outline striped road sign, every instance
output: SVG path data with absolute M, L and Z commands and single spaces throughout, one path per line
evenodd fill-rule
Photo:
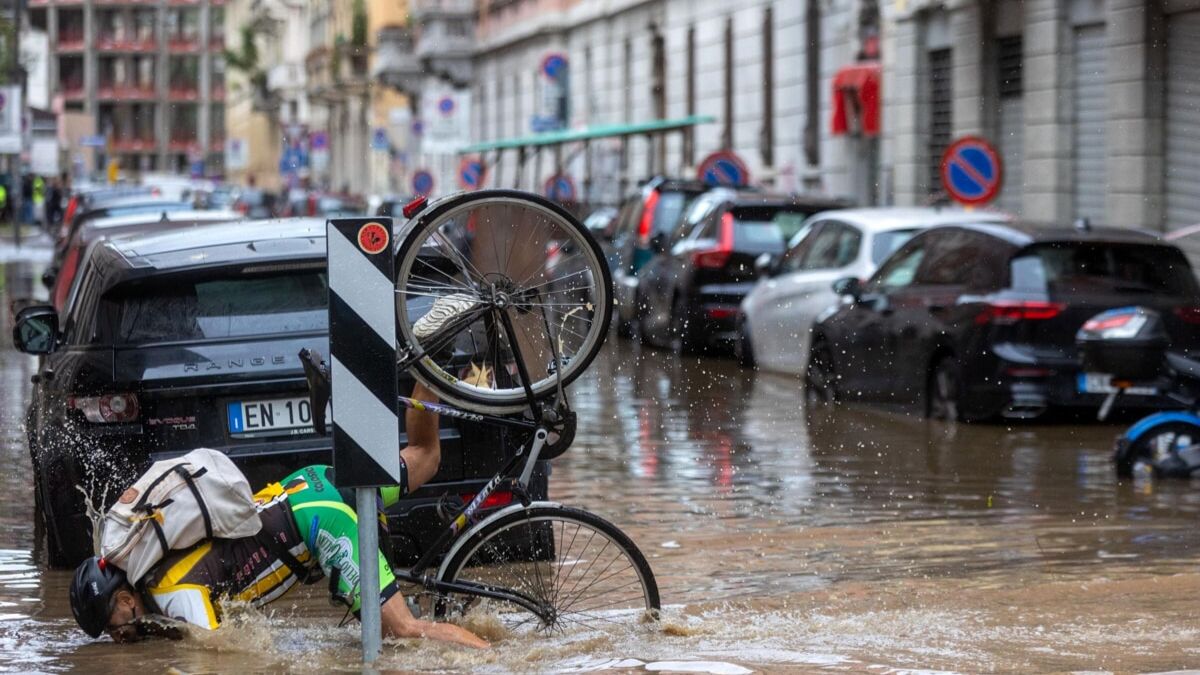
M 391 242 L 391 219 L 352 218 L 327 221 L 330 356 L 333 415 L 333 464 L 339 488 L 393 485 L 399 483 L 399 410 L 396 365 L 396 317 L 394 283 L 394 258 Z

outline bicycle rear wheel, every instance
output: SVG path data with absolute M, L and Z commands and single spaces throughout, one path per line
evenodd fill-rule
M 528 397 L 543 398 L 557 392 L 559 368 L 563 387 L 583 372 L 600 349 L 607 332 L 612 306 L 611 278 L 601 250 L 586 228 L 558 205 L 535 195 L 511 190 L 489 190 L 455 195 L 432 204 L 403 234 L 397 252 L 397 316 L 402 365 L 410 367 L 415 377 L 449 402 L 480 412 L 503 413 L 520 411 L 528 406 Z
M 563 632 L 570 630 L 628 628 L 657 618 L 660 602 L 656 581 L 648 563 L 636 545 L 616 526 L 590 512 L 559 505 L 535 505 L 500 515 L 465 540 L 443 563 L 437 579 L 448 582 L 465 581 L 501 588 L 526 596 L 545 608 L 551 619 L 547 621 L 514 603 L 500 603 L 494 608 L 499 618 L 513 631 L 533 629 Z

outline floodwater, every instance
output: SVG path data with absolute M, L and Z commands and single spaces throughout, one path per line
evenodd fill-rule
M 661 624 L 624 633 L 518 637 L 505 635 L 483 616 L 471 625 L 496 641 L 495 650 L 471 652 L 407 640 L 386 644 L 380 670 L 504 672 L 556 671 L 821 672 L 1155 672 L 1200 667 L 1200 527 L 1200 484 L 1143 482 L 1118 484 L 1107 460 L 1117 425 L 951 426 L 850 406 L 806 415 L 797 379 L 743 372 L 730 360 L 673 357 L 615 340 L 571 393 L 581 419 L 575 448 L 555 462 L 551 497 L 601 513 L 627 531 L 646 553 L 656 573 L 666 610 Z M 34 270 L 4 268 L 0 338 L 0 510 L 0 671 L 114 671 L 138 667 L 142 672 L 357 671 L 357 625 L 337 628 L 341 613 L 330 607 L 320 584 L 296 591 L 263 611 L 240 610 L 218 631 L 175 642 L 155 641 L 123 646 L 87 639 L 74 625 L 66 600 L 69 572 L 46 570 L 37 563 L 29 462 L 21 424 L 34 362 L 8 347 L 8 297 L 27 293 Z

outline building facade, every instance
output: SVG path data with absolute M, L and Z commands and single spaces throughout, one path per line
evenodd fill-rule
M 30 0 L 29 11 L 31 26 L 48 34 L 52 58 L 48 64 L 50 88 L 62 97 L 62 113 L 70 122 L 64 125 L 68 154 L 85 171 L 96 171 L 114 159 L 125 172 L 166 171 L 197 175 L 222 175 L 225 137 L 224 26 L 224 0 L 166 0 L 154 3 L 116 0 Z

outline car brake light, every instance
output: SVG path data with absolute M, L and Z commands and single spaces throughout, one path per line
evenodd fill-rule
M 513 500 L 513 494 L 509 491 L 496 491 L 489 495 L 479 507 L 484 509 L 493 508 L 510 504 Z M 462 501 L 467 504 L 475 497 L 475 493 L 467 493 L 461 495 Z
M 705 310 L 706 318 L 718 320 L 731 318 L 735 316 L 737 312 L 737 308 L 727 307 L 713 307 Z
M 1051 319 L 1059 315 L 1066 306 L 1061 303 L 1038 301 L 999 301 L 988 304 L 976 318 L 975 322 L 980 325 L 989 323 L 1007 325 L 1027 320 L 1044 320 Z
M 1182 307 L 1174 309 L 1174 312 L 1180 319 L 1189 324 L 1200 324 L 1200 307 Z
M 691 254 L 692 260 L 695 267 L 707 269 L 720 269 L 726 265 L 732 253 L 734 220 L 731 212 L 727 212 L 722 215 L 718 242 L 716 248 L 696 251 Z
M 652 222 L 659 198 L 659 194 L 657 190 L 652 190 L 646 198 L 643 206 L 643 210 L 638 230 L 638 238 L 639 246 L 645 247 L 649 245 L 650 233 Z
M 130 393 L 119 393 L 88 397 L 70 397 L 68 401 L 69 408 L 81 411 L 89 422 L 96 423 L 115 423 L 135 421 L 139 415 L 139 406 L 136 394 Z

